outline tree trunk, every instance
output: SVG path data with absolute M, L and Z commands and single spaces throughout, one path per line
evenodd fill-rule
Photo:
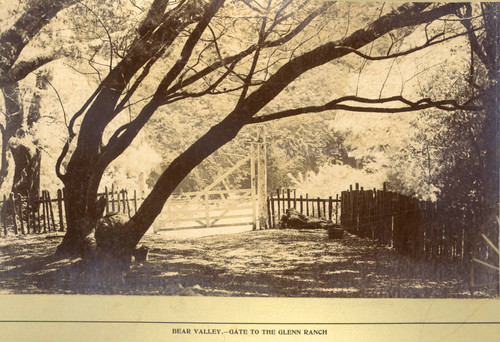
M 56 254 L 62 256 L 75 257 L 80 256 L 83 252 L 85 237 L 90 234 L 97 224 L 97 218 L 91 219 L 88 214 L 87 197 L 86 197 L 89 180 L 90 168 L 82 166 L 79 173 L 67 178 L 65 185 L 65 191 L 64 193 L 66 209 L 66 216 L 67 230 L 63 240 L 57 249 Z
M 41 157 L 41 151 L 37 145 L 37 141 L 33 141 L 32 146 L 22 145 L 16 145 L 10 147 L 15 166 L 12 188 L 13 193 L 22 197 L 30 199 L 37 197 L 40 192 L 40 179 Z M 31 130 L 41 117 L 40 108 L 41 96 L 40 92 L 47 89 L 48 80 L 50 76 L 48 71 L 37 73 L 36 80 L 36 87 L 27 116 L 27 128 Z M 19 130 L 16 135 L 23 138 L 25 131 Z M 33 205 L 29 205 L 30 213 L 35 209 Z
M 25 146 L 20 145 L 10 149 L 12 154 L 15 166 L 14 177 L 12 189 L 13 193 L 21 196 L 21 198 L 26 199 L 26 206 L 23 206 L 23 210 L 26 210 L 28 215 L 33 215 L 38 209 L 38 205 L 34 199 L 38 197 L 40 192 L 40 178 L 41 156 L 41 151 L 37 147 L 32 150 Z

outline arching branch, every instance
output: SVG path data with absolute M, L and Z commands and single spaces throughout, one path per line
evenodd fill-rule
M 349 47 L 339 47 L 339 49 L 345 49 L 365 59 L 373 61 L 377 61 L 391 59 L 399 57 L 408 55 L 415 52 L 422 50 L 431 46 L 443 43 L 452 39 L 460 37 L 469 34 L 469 32 L 462 32 L 440 39 L 436 39 L 444 35 L 444 33 L 440 33 L 430 38 L 423 44 L 400 52 L 387 55 L 377 56 L 372 56 L 351 48 Z M 471 32 L 478 31 L 484 27 L 479 27 L 477 28 L 471 28 Z
M 12 82 L 16 82 L 20 81 L 34 71 L 57 58 L 57 54 L 54 52 L 51 53 L 43 54 L 29 60 L 25 60 L 17 62 L 8 72 L 0 76 L 0 87 L 2 87 L 6 84 Z
M 317 106 L 310 106 L 292 109 L 254 117 L 250 121 L 251 124 L 260 123 L 298 115 L 308 113 L 317 113 L 332 110 L 342 110 L 355 112 L 374 113 L 399 113 L 417 111 L 431 108 L 435 108 L 447 111 L 464 110 L 476 111 L 483 109 L 483 105 L 468 105 L 460 104 L 454 100 L 446 100 L 434 101 L 428 98 L 417 100 L 419 101 L 411 101 L 401 96 L 397 96 L 377 99 L 372 99 L 355 96 L 345 96 L 329 102 L 323 105 Z M 386 105 L 385 107 L 377 106 L 363 106 L 360 104 L 368 104 L 372 105 L 377 104 L 382 105 Z M 353 102 L 359 104 L 357 105 L 348 103 Z

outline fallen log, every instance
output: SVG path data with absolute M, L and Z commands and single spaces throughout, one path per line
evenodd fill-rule
M 296 209 L 291 208 L 286 210 L 286 214 L 281 217 L 280 228 L 285 229 L 327 229 L 331 227 L 336 226 L 340 227 L 332 222 L 332 221 L 320 218 L 308 217 L 297 211 Z
M 332 221 L 319 218 L 308 217 L 297 211 L 296 209 L 291 208 L 286 210 L 286 214 L 281 217 L 280 228 L 283 229 L 325 229 L 330 239 L 343 239 L 344 231 L 341 225 L 336 224 Z

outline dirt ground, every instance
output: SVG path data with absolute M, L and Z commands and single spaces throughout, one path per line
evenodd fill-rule
M 80 260 L 55 260 L 53 254 L 62 237 L 45 235 L 4 238 L 0 240 L 0 293 L 33 294 L 119 294 L 142 295 L 175 295 L 289 297 L 395 297 L 416 298 L 471 297 L 467 282 L 460 280 L 456 269 L 448 265 L 437 266 L 427 262 L 417 262 L 406 259 L 388 247 L 378 246 L 375 242 L 348 234 L 341 240 L 329 240 L 325 231 L 269 230 L 181 239 L 158 235 L 146 235 L 142 242 L 151 248 L 148 261 L 143 264 L 133 263 L 131 270 L 116 283 L 109 285 L 81 275 Z M 475 296 L 487 297 L 488 293 L 476 291 Z

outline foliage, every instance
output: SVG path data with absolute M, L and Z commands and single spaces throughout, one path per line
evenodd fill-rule
M 389 176 L 391 187 L 396 190 L 425 199 L 435 200 L 439 199 L 454 206 L 478 206 L 482 188 L 482 169 L 484 154 L 484 143 L 481 133 L 483 129 L 485 115 L 484 111 L 463 111 L 445 112 L 437 110 L 429 110 L 419 113 L 411 123 L 412 127 L 410 138 L 406 146 L 391 157 L 395 165 Z M 437 96 L 443 95 L 450 96 L 450 89 L 458 93 L 453 96 L 466 98 L 470 96 L 471 86 L 469 73 L 464 73 L 457 69 L 455 73 L 447 73 L 447 80 L 442 76 L 432 89 L 425 89 L 426 94 Z M 484 77 L 479 74 L 478 79 Z M 446 86 L 453 83 L 453 87 Z

